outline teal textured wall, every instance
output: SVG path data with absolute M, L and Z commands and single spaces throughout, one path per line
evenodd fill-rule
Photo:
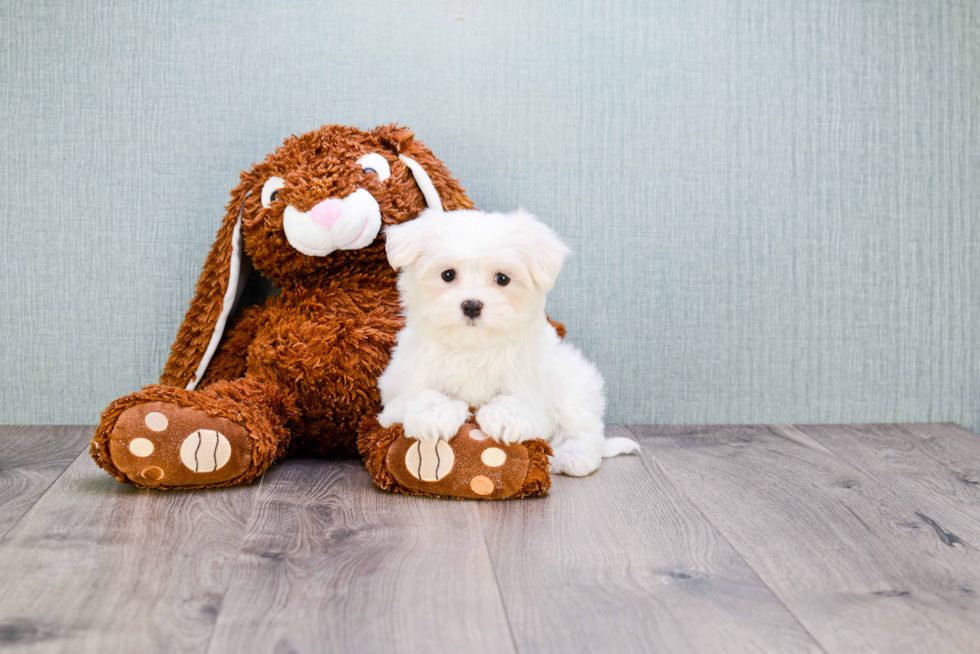
M 971 0 L 883 2 L 744 0 L 593 2 L 566 0 L 471 2 L 174 2 L 7 2 L 0 4 L 0 264 L 3 294 L 0 310 L 0 423 L 94 423 L 106 403 L 157 378 L 239 170 L 264 156 L 286 136 L 332 122 L 368 127 L 397 120 L 409 126 L 448 164 L 483 209 L 506 210 L 522 205 L 556 228 L 576 250 L 550 301 L 550 310 L 608 377 L 611 423 L 954 421 L 980 429 L 980 4 Z

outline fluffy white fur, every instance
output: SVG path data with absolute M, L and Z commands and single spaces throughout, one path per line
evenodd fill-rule
M 390 364 L 378 381 L 384 410 L 378 418 L 383 426 L 402 422 L 407 436 L 418 439 L 451 439 L 474 407 L 481 429 L 492 438 L 509 443 L 542 438 L 554 446 L 553 471 L 581 477 L 597 470 L 603 457 L 639 451 L 638 443 L 626 438 L 605 439 L 603 431 L 604 383 L 599 371 L 573 346 L 561 340 L 545 318 L 546 293 L 551 289 L 569 250 L 552 230 L 522 210 L 509 214 L 487 214 L 479 211 L 425 212 L 415 220 L 385 229 L 388 260 L 400 274 L 398 283 L 407 323 L 399 335 Z M 467 317 L 461 307 L 468 299 L 483 303 L 478 317 Z M 497 283 L 498 272 L 510 279 L 506 286 Z M 447 283 L 442 274 L 451 269 L 456 276 Z

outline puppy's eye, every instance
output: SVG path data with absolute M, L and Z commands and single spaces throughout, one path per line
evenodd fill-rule
M 454 269 L 449 269 L 442 272 L 441 275 L 442 279 L 446 282 L 451 282 L 456 278 L 456 273 Z
M 389 178 L 390 174 L 390 168 L 387 160 L 380 153 L 371 153 L 363 155 L 356 162 L 362 167 L 364 174 L 375 174 L 380 182 L 383 182 Z
M 261 194 L 261 203 L 264 208 L 268 208 L 277 197 L 280 189 L 284 188 L 285 184 L 284 180 L 279 177 L 271 177 L 264 183 Z
M 502 286 L 506 286 L 510 282 L 510 278 L 506 275 L 502 273 L 497 273 L 495 276 L 495 281 L 498 285 Z

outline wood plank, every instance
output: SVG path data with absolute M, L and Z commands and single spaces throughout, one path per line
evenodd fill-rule
M 475 503 L 403 496 L 384 492 L 375 488 L 361 462 L 296 460 L 277 466 L 266 475 L 248 528 L 238 571 L 221 609 L 210 652 L 427 652 L 514 652 L 511 638 L 488 558 Z
M 0 426 L 0 540 L 10 529 L 65 470 L 86 446 L 94 431 L 94 427 L 82 426 Z
M 980 549 L 980 485 L 963 481 L 964 473 L 955 471 L 934 454 L 939 447 L 945 446 L 947 452 L 963 441 L 948 428 L 939 427 L 934 431 L 935 437 L 927 440 L 916 436 L 898 425 L 858 425 L 824 426 L 810 425 L 797 427 L 773 426 L 776 431 L 801 431 L 874 479 L 897 497 L 901 497 L 922 523 L 921 527 L 932 531 L 949 546 L 967 545 Z M 980 460 L 976 454 L 968 460 L 975 464 Z
M 921 440 L 918 447 L 940 461 L 955 473 L 960 482 L 980 489 L 980 435 L 953 423 L 898 424 L 898 428 Z
M 931 529 L 923 529 L 923 521 L 906 499 L 804 435 L 783 436 L 765 427 L 641 427 L 632 429 L 668 473 L 828 652 L 976 652 L 980 637 L 980 553 L 971 546 L 950 547 Z
M 5 651 L 94 653 L 175 651 L 192 653 L 205 651 L 228 583 L 229 564 L 236 558 L 257 487 L 185 492 L 142 491 L 118 483 L 97 467 L 84 451 L 0 543 L 0 645 Z
M 542 500 L 480 504 L 489 549 L 519 651 L 525 652 L 605 651 L 610 652 L 816 652 L 821 650 L 790 613 L 710 523 L 664 474 L 648 450 L 638 455 L 607 460 L 596 474 L 579 480 L 557 475 L 550 495 Z M 624 428 L 609 427 L 610 435 L 629 435 Z

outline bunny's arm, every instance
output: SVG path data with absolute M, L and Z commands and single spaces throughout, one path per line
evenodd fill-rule
M 203 388 L 217 381 L 237 379 L 245 375 L 248 349 L 255 337 L 261 324 L 265 311 L 265 305 L 256 305 L 242 311 L 227 330 L 218 348 L 208 366 L 203 379 L 198 388 Z

